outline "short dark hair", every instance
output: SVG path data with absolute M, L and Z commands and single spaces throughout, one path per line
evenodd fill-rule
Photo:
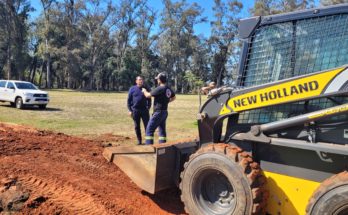
M 167 81 L 167 77 L 165 73 L 159 73 L 156 77 L 156 79 L 160 80 L 162 83 L 166 83 Z

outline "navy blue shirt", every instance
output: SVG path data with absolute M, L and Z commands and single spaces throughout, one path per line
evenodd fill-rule
M 142 88 L 144 88 L 148 90 L 146 87 L 142 87 L 140 88 L 136 85 L 130 88 L 128 96 L 127 105 L 129 111 L 132 112 L 135 110 L 149 110 L 151 106 L 151 98 L 146 98 L 143 93 L 142 90 Z

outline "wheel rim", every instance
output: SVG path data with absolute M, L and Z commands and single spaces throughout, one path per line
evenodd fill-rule
M 337 209 L 333 214 L 334 215 L 344 215 L 348 214 L 348 204 L 344 205 Z
M 21 106 L 21 99 L 17 99 L 16 106 L 17 104 L 17 108 L 20 108 Z
M 212 169 L 207 169 L 199 171 L 196 176 L 192 182 L 193 188 L 193 193 L 195 201 L 202 211 L 207 212 L 211 212 L 208 214 L 230 214 L 234 211 L 236 204 L 236 199 L 237 197 L 233 186 L 227 178 L 221 171 Z

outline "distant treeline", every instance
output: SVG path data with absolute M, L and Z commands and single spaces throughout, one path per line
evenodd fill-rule
M 96 90 L 126 90 L 133 82 L 136 76 L 140 74 L 144 76 L 150 86 L 154 85 L 153 77 L 159 72 L 167 72 L 170 83 L 176 91 L 184 93 L 195 91 L 207 81 L 214 81 L 220 84 L 232 84 L 237 77 L 237 71 L 240 47 L 237 32 L 237 27 L 243 7 L 242 1 L 230 0 L 214 0 L 212 21 L 203 16 L 203 10 L 199 3 L 189 3 L 184 0 L 162 0 L 164 8 L 161 12 L 153 9 L 147 0 L 122 0 L 118 1 L 104 0 L 40 0 L 43 10 L 37 18 L 30 17 L 34 9 L 28 0 L 0 0 L 0 79 L 17 79 L 31 81 L 43 88 L 62 88 Z M 268 15 L 314 7 L 317 1 L 311 0 L 255 0 L 254 7 L 247 9 L 251 15 Z M 210 37 L 195 33 L 194 26 L 203 22 L 209 22 L 211 27 Z M 325 5 L 343 3 L 347 0 L 324 0 L 319 3 Z

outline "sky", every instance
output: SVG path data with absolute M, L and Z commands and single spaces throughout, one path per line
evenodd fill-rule
M 187 0 L 188 3 L 196 2 L 204 9 L 203 14 L 202 16 L 208 18 L 208 20 L 212 20 L 213 14 L 212 8 L 214 3 L 214 0 Z M 205 23 L 197 24 L 195 27 L 195 32 L 198 34 L 202 34 L 205 36 L 209 36 L 210 32 L 210 25 L 209 21 Z M 31 15 L 31 19 L 35 19 L 38 15 L 39 16 L 42 11 L 42 7 L 40 1 L 41 0 L 30 0 L 31 5 L 35 8 L 35 10 Z M 163 9 L 163 5 L 161 0 L 149 0 L 149 6 L 157 10 L 159 15 Z M 252 7 L 254 2 L 254 0 L 246 0 L 242 2 L 244 6 L 242 13 L 242 17 L 247 17 L 249 16 L 248 11 L 248 9 Z M 157 19 L 157 22 L 155 28 L 159 28 L 159 20 L 161 19 Z M 114 0 L 113 0 L 116 4 L 118 2 Z

